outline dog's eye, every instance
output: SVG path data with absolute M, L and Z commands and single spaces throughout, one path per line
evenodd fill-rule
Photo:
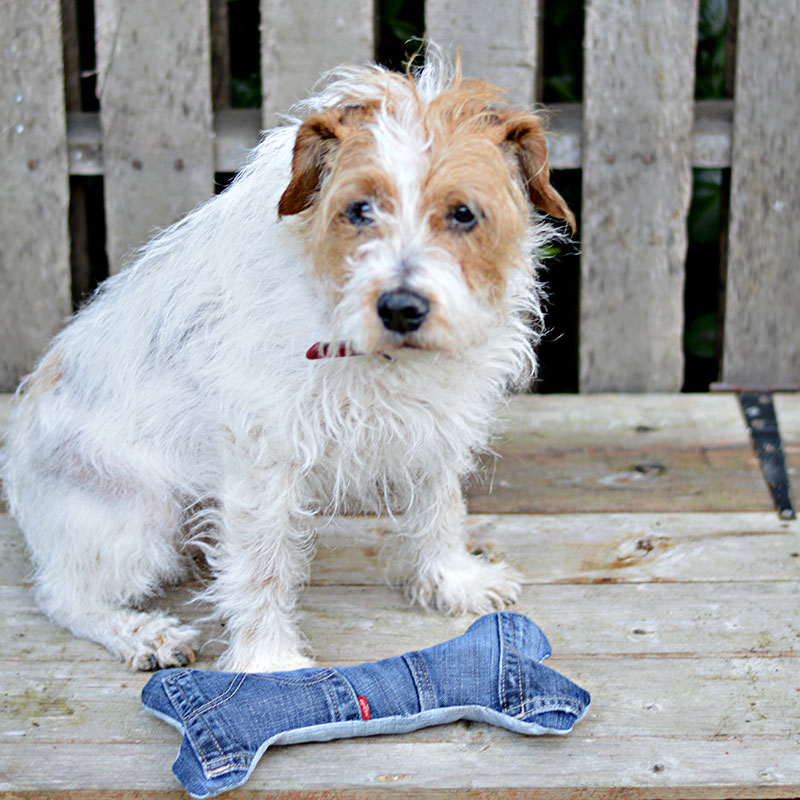
M 373 223 L 374 219 L 371 215 L 372 208 L 370 203 L 366 201 L 360 200 L 352 203 L 344 210 L 344 215 L 349 222 L 357 227 L 362 227 Z
M 448 220 L 452 228 L 462 231 L 468 231 L 475 227 L 477 223 L 477 217 L 473 211 L 466 204 L 461 204 L 452 208 L 448 215 Z

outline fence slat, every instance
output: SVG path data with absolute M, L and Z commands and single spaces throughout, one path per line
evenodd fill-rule
M 482 78 L 503 87 L 514 102 L 527 105 L 533 104 L 538 62 L 538 29 L 541 0 L 509 0 L 489 8 L 483 3 L 464 3 L 457 0 L 427 0 L 425 7 L 426 36 L 443 47 L 460 48 L 464 73 L 468 76 Z
M 136 4 L 119 0 L 96 0 L 98 87 L 101 110 L 106 208 L 107 242 L 110 270 L 117 272 L 127 252 L 146 241 L 155 228 L 166 226 L 213 193 L 213 134 L 212 130 L 209 15 L 208 0 L 137 0 Z
M 790 384 L 800 382 L 800 313 L 800 181 L 800 101 L 797 94 L 800 89 L 800 10 L 796 2 L 740 0 L 739 9 L 727 278 L 723 365 L 723 382 L 730 384 Z
M 261 0 L 261 21 L 262 29 L 261 52 L 263 103 L 262 108 L 264 128 L 272 127 L 278 123 L 280 114 L 285 114 L 293 103 L 306 97 L 324 71 L 343 64 L 357 64 L 371 62 L 374 57 L 374 14 L 372 0 L 338 0 L 338 2 L 322 3 L 317 0 Z
M 686 221 L 691 189 L 690 169 L 694 64 L 697 24 L 697 0 L 621 2 L 617 0 L 591 0 L 586 11 L 584 99 L 582 273 L 580 333 L 580 391 L 674 391 L 681 387 L 684 262 L 686 247 Z
M 21 375 L 28 372 L 49 338 L 70 311 L 68 208 L 68 170 L 61 39 L 60 4 L 44 0 L 0 0 L 0 159 L 0 173 L 3 177 L 4 202 L 0 220 L 0 392 L 13 389 Z

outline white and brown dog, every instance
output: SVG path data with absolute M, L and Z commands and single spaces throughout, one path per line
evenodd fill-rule
M 108 280 L 59 336 L 22 387 L 7 439 L 3 473 L 10 506 L 25 534 L 36 569 L 37 603 L 53 620 L 103 645 L 134 668 L 149 669 L 191 662 L 196 632 L 170 616 L 136 610 L 137 604 L 186 572 L 187 538 L 201 541 L 214 577 L 204 594 L 225 624 L 230 641 L 219 666 L 232 670 L 283 670 L 310 664 L 294 619 L 298 593 L 307 576 L 317 519 L 344 511 L 389 512 L 399 517 L 413 566 L 407 589 L 413 601 L 451 613 L 483 612 L 516 599 L 519 577 L 511 568 L 467 553 L 461 529 L 465 512 L 460 483 L 489 437 L 506 391 L 535 370 L 532 343 L 541 320 L 535 255 L 554 230 L 534 208 L 572 223 L 572 215 L 550 182 L 545 140 L 538 117 L 505 104 L 500 89 L 461 77 L 458 68 L 429 48 L 426 67 L 412 77 L 374 67 L 338 69 L 300 110 L 301 121 L 268 133 L 232 186 L 153 240 L 126 270 Z

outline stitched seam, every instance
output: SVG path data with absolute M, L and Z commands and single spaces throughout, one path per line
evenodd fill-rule
M 193 742 L 195 752 L 201 754 L 199 757 L 205 766 L 209 763 L 203 751 L 187 724 L 184 727 L 186 734 Z M 203 726 L 216 747 L 221 756 L 215 757 L 214 761 L 225 757 L 223 748 L 222 748 L 203 717 L 199 716 L 200 720 Z M 188 706 L 193 708 L 182 686 L 177 683 L 177 688 L 183 696 Z
M 335 692 L 331 690 L 330 686 L 326 686 L 325 688 L 329 697 L 330 697 L 333 706 L 336 722 L 341 722 L 341 716 L 338 705 Z
M 244 769 L 248 768 L 248 764 L 231 764 L 229 759 L 241 759 L 245 761 L 251 759 L 253 754 L 249 752 L 239 752 L 237 753 L 232 753 L 226 756 L 216 757 L 212 759 L 204 760 L 204 764 L 207 768 L 207 771 L 210 776 L 212 775 L 230 771 L 237 768 Z M 212 766 L 219 762 L 227 762 L 217 766 Z
M 571 698 L 562 696 L 542 696 L 514 706 L 513 709 L 515 713 L 511 714 L 512 708 L 507 712 L 511 716 L 520 717 L 535 711 L 539 713 L 545 713 L 549 711 L 564 711 L 578 714 L 582 710 L 582 706 Z M 521 709 L 517 713 L 516 709 Z
M 506 614 L 498 616 L 498 628 L 500 648 L 501 676 L 501 692 L 503 709 L 507 714 L 509 707 L 507 693 L 507 653 L 506 655 L 507 647 L 505 632 L 505 624 Z
M 422 675 L 426 683 L 431 696 L 431 702 L 435 704 L 437 700 L 430 678 L 424 663 L 422 659 L 417 655 L 419 662 L 419 667 Z M 431 707 L 435 707 L 435 705 Z
M 341 680 L 349 693 L 349 698 L 354 707 L 360 709 L 360 705 L 358 699 L 358 695 L 352 683 L 338 670 L 332 668 L 331 672 Z
M 423 697 L 419 677 L 412 659 L 410 658 L 410 654 L 402 654 L 401 658 L 409 672 L 416 692 L 419 705 L 421 712 L 423 707 Z
M 250 674 L 249 677 L 255 680 L 267 681 L 273 683 L 295 686 L 312 686 L 328 680 L 336 674 L 333 669 L 327 669 L 320 675 L 310 676 L 306 678 L 288 679 L 290 678 L 280 678 L 266 675 Z
M 246 673 L 240 673 L 234 679 L 226 691 L 209 701 L 199 708 L 195 709 L 187 699 L 187 704 L 193 709 L 192 713 L 184 718 L 188 720 L 207 712 L 217 708 L 229 700 L 236 694 L 243 684 L 246 677 Z
M 520 708 L 525 708 L 525 701 L 523 693 L 523 683 L 522 678 L 521 659 L 519 649 L 516 642 L 516 636 L 517 632 L 514 623 L 513 616 L 511 619 L 512 639 L 514 643 L 514 649 L 516 654 L 519 698 L 519 704 Z
M 416 685 L 419 697 L 421 711 L 428 710 L 427 708 L 423 708 L 423 705 L 427 706 L 427 702 L 424 693 L 426 684 L 432 698 L 432 702 L 435 702 L 435 694 L 433 691 L 429 676 L 417 652 L 416 651 L 405 655 L 403 657 L 409 667 Z M 436 708 L 435 705 L 430 708 Z
M 236 676 L 238 683 L 234 680 L 226 691 L 199 708 L 195 709 L 187 700 L 187 704 L 193 709 L 191 713 L 184 718 L 188 720 L 196 716 L 215 709 L 232 698 L 238 691 L 244 683 L 245 678 L 253 678 L 273 681 L 280 684 L 290 685 L 313 686 L 328 680 L 333 676 L 333 671 L 327 671 L 322 675 L 317 677 L 313 680 L 277 680 L 245 673 L 241 673 Z

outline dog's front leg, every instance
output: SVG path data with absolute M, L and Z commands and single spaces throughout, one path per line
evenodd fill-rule
M 313 545 L 310 518 L 297 501 L 298 494 L 291 468 L 276 465 L 253 474 L 230 479 L 221 499 L 221 523 L 216 550 L 211 559 L 216 578 L 209 591 L 220 617 L 225 621 L 230 644 L 219 660 L 219 667 L 226 670 L 260 672 L 295 669 L 312 665 L 313 661 L 307 656 L 305 644 L 295 622 L 295 608 L 298 595 L 306 579 Z
M 441 481 L 419 488 L 414 507 L 405 517 L 405 546 L 410 552 L 414 573 L 408 584 L 408 593 L 411 599 L 426 608 L 433 607 L 447 614 L 483 613 L 502 608 L 516 600 L 520 590 L 520 574 L 503 562 L 492 562 L 467 552 L 463 526 L 466 510 L 457 475 L 448 475 Z

